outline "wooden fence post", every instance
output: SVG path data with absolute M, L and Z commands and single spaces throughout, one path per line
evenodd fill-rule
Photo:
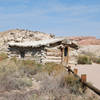
M 87 82 L 85 81 L 87 81 L 87 77 L 86 74 L 81 74 L 81 77 L 77 75 L 75 75 L 75 70 L 74 72 L 71 68 L 71 66 L 65 66 L 68 71 L 68 73 L 71 73 L 72 72 L 75 76 L 79 78 L 79 80 L 82 84 L 83 91 L 84 93 L 87 87 L 93 91 L 100 96 L 100 90 L 94 86 L 90 84 Z
M 72 66 L 68 66 L 68 72 L 70 75 L 71 71 L 70 73 L 71 67 Z
M 78 74 L 78 69 L 74 68 L 74 74 L 78 75 L 76 74 Z
M 81 80 L 84 84 L 84 82 L 88 81 L 87 80 L 86 74 L 81 74 Z M 83 92 L 87 91 L 86 90 L 86 86 L 83 84 L 82 86 L 83 88 Z
M 87 81 L 86 77 L 87 79 L 86 74 L 81 74 L 81 78 L 82 82 L 86 82 Z

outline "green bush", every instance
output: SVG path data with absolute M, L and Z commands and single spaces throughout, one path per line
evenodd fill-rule
M 92 64 L 92 61 L 90 57 L 85 55 L 79 55 L 78 60 L 78 64 Z

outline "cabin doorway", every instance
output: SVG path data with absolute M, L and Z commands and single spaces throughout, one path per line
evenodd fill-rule
M 69 47 L 68 46 L 64 48 L 61 48 L 61 63 L 67 65 L 68 64 L 69 54 Z
M 64 50 L 64 57 L 68 56 L 68 47 L 65 47 Z
M 64 50 L 64 64 L 68 64 L 68 57 L 69 53 L 68 55 L 69 51 L 69 47 L 65 47 Z
M 67 65 L 68 63 L 69 50 L 69 47 L 64 47 L 66 48 L 62 48 L 61 51 L 61 63 Z
M 25 51 L 20 51 L 20 57 L 23 58 L 25 57 Z

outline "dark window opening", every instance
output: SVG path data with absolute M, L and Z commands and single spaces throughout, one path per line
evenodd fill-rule
M 68 47 L 65 47 L 64 52 L 64 56 L 67 56 L 68 54 Z

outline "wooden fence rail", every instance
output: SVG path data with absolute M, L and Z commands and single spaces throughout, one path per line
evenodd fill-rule
M 79 78 L 80 82 L 82 82 L 82 84 L 90 89 L 100 96 L 100 90 L 98 89 L 94 86 L 85 81 L 82 81 L 81 77 L 78 75 L 77 74 L 77 73 L 72 70 L 70 66 L 66 66 L 64 67 L 68 70 L 69 74 L 70 72 L 74 74 L 74 76 Z

